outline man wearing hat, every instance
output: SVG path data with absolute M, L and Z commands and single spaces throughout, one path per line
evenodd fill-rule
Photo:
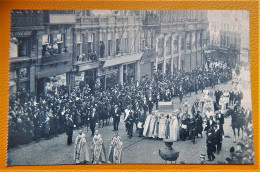
M 214 136 L 214 135 L 211 130 L 210 132 L 209 130 L 206 142 L 207 149 L 208 161 L 213 161 L 215 158 L 214 153 L 215 149 Z
M 195 135 L 196 136 L 198 137 L 199 133 L 203 139 L 202 130 L 203 132 L 203 120 L 200 114 L 202 113 L 198 110 L 195 116 L 196 127 L 197 129 Z
M 117 131 L 118 129 L 119 124 L 120 120 L 120 113 L 121 115 L 120 109 L 119 109 L 117 104 L 116 104 L 113 109 L 112 112 L 113 121 L 114 129 L 113 131 Z
M 91 111 L 90 112 L 90 121 L 89 119 L 90 123 L 90 128 L 92 132 L 92 136 L 94 136 L 95 129 L 98 122 L 98 115 L 96 111 L 96 107 L 93 107 Z
M 75 126 L 73 122 L 72 117 L 70 114 L 68 117 L 67 115 L 67 125 L 66 130 L 67 128 L 66 133 L 68 137 L 67 138 L 67 145 L 70 145 L 72 143 L 73 129 Z
M 128 134 L 129 138 L 131 138 L 133 134 L 133 128 L 134 118 L 133 113 L 134 112 L 130 111 L 128 117 L 127 115 L 126 121 L 125 119 Z

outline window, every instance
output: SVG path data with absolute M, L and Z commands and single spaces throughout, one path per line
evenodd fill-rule
M 56 39 L 56 43 L 58 47 L 58 53 L 62 53 L 63 43 L 62 34 L 57 34 L 56 37 L 55 41 Z
M 21 79 L 28 78 L 28 73 L 29 75 L 28 70 L 27 68 L 22 68 L 20 71 L 20 77 Z
M 110 40 L 108 40 L 108 56 L 111 56 L 112 54 L 112 41 Z
M 78 61 L 82 61 L 83 60 L 82 57 L 83 59 L 82 54 L 82 49 L 83 35 L 82 34 L 78 34 L 76 37 L 77 44 L 76 45 L 77 60 Z
M 158 42 L 158 54 L 159 56 L 163 56 L 163 54 L 164 48 L 167 48 L 165 47 L 164 46 L 164 41 L 161 37 Z
M 187 35 L 186 40 L 186 45 L 188 50 L 191 50 L 191 43 L 190 39 L 190 35 L 191 34 Z
M 145 40 L 142 40 L 142 46 L 141 44 L 142 50 L 143 51 L 145 51 Z
M 120 52 L 120 40 L 118 39 L 116 39 L 116 54 L 117 56 Z
M 185 45 L 185 41 L 184 38 L 181 38 L 181 50 L 184 50 Z
M 128 38 L 125 38 L 125 53 L 128 53 L 129 51 L 129 49 Z
M 168 39 L 166 45 L 166 55 L 171 55 L 171 39 Z
M 178 39 L 175 39 L 174 42 L 174 51 L 177 52 L 178 50 Z

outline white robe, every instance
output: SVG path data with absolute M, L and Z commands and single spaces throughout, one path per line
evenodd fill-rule
M 158 137 L 164 139 L 165 138 L 166 124 L 166 117 L 165 116 L 161 116 L 159 120 L 159 130 Z
M 103 140 L 100 134 L 96 135 L 94 135 L 93 140 L 92 148 L 92 152 L 93 164 L 96 164 L 102 162 L 106 162 L 106 153 L 104 145 Z
M 145 121 L 144 125 L 143 136 L 148 137 L 149 127 L 150 125 L 151 115 L 148 115 Z
M 122 142 L 120 137 L 119 136 L 115 137 L 115 135 L 112 139 L 110 146 L 109 145 L 108 161 L 113 164 L 120 164 L 121 162 L 122 156 L 122 152 L 123 142 Z
M 78 163 L 82 162 L 87 161 L 89 162 L 90 160 L 90 155 L 88 149 L 89 148 L 87 143 L 85 134 L 83 132 L 82 134 L 77 136 L 75 140 L 74 155 L 74 162 L 75 160 L 77 164 Z
M 170 139 L 175 140 L 173 141 L 177 141 L 178 139 L 179 131 L 179 127 L 178 120 L 176 116 L 172 116 L 170 122 Z
M 154 133 L 155 123 L 157 120 L 156 121 L 156 116 L 154 115 L 152 115 L 150 121 L 149 128 L 148 137 L 152 137 Z

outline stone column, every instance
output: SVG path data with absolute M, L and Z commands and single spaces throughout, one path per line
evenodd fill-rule
M 140 61 L 137 61 L 135 67 L 135 79 L 136 81 L 140 81 Z
M 158 48 L 159 38 L 157 37 L 155 41 L 155 52 L 159 53 L 158 52 Z M 155 70 L 157 73 L 158 63 L 158 56 L 156 56 L 154 66 L 155 66 Z
M 176 36 L 172 35 L 171 40 L 171 74 L 173 74 L 174 62 L 174 43 L 175 37 Z
M 35 67 L 33 64 L 31 67 L 30 65 L 29 71 L 30 69 L 29 74 L 29 83 L 30 87 L 29 85 L 30 92 L 35 92 Z
M 20 76 L 21 68 L 20 67 L 16 69 L 17 79 L 16 85 L 17 87 L 17 92 L 20 92 L 21 91 L 20 82 Z
M 119 84 L 121 84 L 122 86 L 123 82 L 123 71 L 124 73 L 123 68 L 123 64 L 121 64 L 119 68 Z
M 165 75 L 166 72 L 166 61 L 167 63 L 166 58 L 166 46 L 167 40 L 167 36 L 164 37 L 163 50 L 163 59 L 164 57 L 163 65 L 163 69 L 162 70 Z
M 67 86 L 69 90 L 69 95 L 71 93 L 72 89 L 73 87 L 74 89 L 75 83 L 75 75 L 73 73 L 69 72 L 67 73 L 66 74 L 66 86 Z
M 178 39 L 178 68 L 180 71 L 181 67 L 181 36 L 179 36 Z

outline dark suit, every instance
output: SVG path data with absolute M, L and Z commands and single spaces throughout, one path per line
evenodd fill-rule
M 94 136 L 94 135 L 96 124 L 98 121 L 98 115 L 96 111 L 92 110 L 90 113 L 90 128 L 92 132 L 92 136 Z
M 215 140 L 217 148 L 217 153 L 219 153 L 221 151 L 222 147 L 222 139 L 223 127 L 220 126 L 222 125 L 219 125 L 215 133 Z
M 113 119 L 114 130 L 118 130 L 118 126 L 120 121 L 120 115 L 121 113 L 118 107 L 116 109 L 115 107 L 112 111 L 112 115 Z
M 224 116 L 221 112 L 221 114 L 217 114 L 216 116 L 216 120 L 219 120 L 220 122 L 220 127 L 223 133 L 224 136 L 224 131 L 223 127 L 224 121 Z
M 206 144 L 207 146 L 207 151 L 208 159 L 211 161 L 215 159 L 214 152 L 215 151 L 214 134 L 210 134 L 207 138 Z
M 73 133 L 74 124 L 71 118 L 70 117 L 67 121 L 67 126 L 66 133 L 68 136 L 67 140 L 67 144 L 70 145 L 72 143 L 72 139 Z
M 134 118 L 132 114 L 129 114 L 126 120 L 125 121 L 127 125 L 127 128 L 128 136 L 131 138 L 133 134 L 133 128 Z
M 214 125 L 215 127 L 216 123 L 213 119 L 210 123 L 210 120 L 207 120 L 205 129 L 203 130 L 206 131 L 207 136 L 209 132 L 213 130 L 214 130 Z

